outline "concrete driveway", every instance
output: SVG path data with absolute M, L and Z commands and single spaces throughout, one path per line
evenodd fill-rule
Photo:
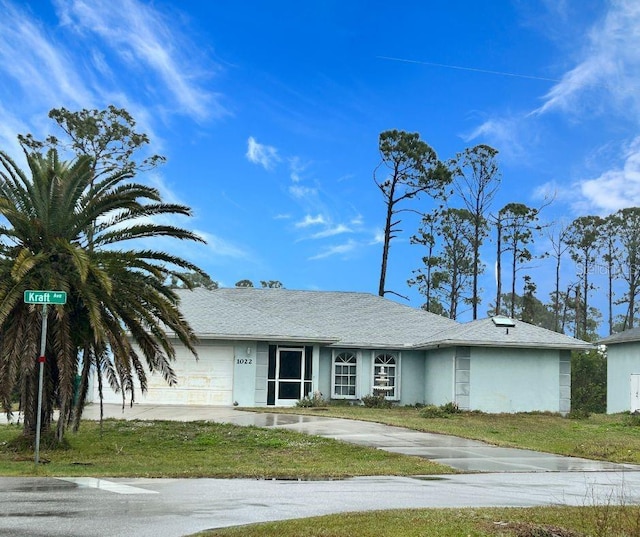
M 306 416 L 272 413 L 258 413 L 236 410 L 231 407 L 200 407 L 136 405 L 122 409 L 121 405 L 104 405 L 104 418 L 191 421 L 204 420 L 262 427 L 277 427 L 398 453 L 426 458 L 466 472 L 552 472 L 639 471 L 640 466 L 628 464 L 618 464 L 542 453 L 529 450 L 496 447 L 485 443 L 452 436 L 418 432 L 407 429 L 368 422 L 318 416 Z M 83 416 L 89 419 L 99 419 L 99 405 L 88 405 Z

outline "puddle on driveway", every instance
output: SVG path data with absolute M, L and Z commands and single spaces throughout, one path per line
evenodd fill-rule
M 272 478 L 260 478 L 257 480 L 268 481 L 293 482 L 312 482 L 335 481 L 342 481 L 348 478 L 338 477 L 276 477 Z

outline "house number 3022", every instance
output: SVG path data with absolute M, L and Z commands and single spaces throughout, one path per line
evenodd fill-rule
M 250 358 L 237 358 L 236 360 L 236 364 L 241 365 L 251 365 L 252 363 L 252 359 Z

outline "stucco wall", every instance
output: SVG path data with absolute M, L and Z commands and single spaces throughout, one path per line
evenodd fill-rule
M 322 393 L 325 398 L 329 399 L 331 396 L 332 355 L 332 349 L 320 347 L 320 355 L 318 377 L 318 390 Z
M 400 383 L 401 387 L 399 404 L 404 405 L 413 405 L 417 403 L 422 404 L 425 402 L 425 370 L 424 363 L 425 351 L 402 351 L 400 362 Z
M 454 364 L 455 348 L 444 348 L 428 350 L 425 362 L 424 385 L 424 401 L 426 404 L 441 405 L 454 401 Z
M 607 413 L 614 413 L 628 411 L 630 410 L 630 378 L 631 374 L 640 374 L 640 342 L 628 342 L 608 346 L 607 351 Z
M 560 366 L 559 351 L 528 349 L 505 349 L 471 347 L 470 385 L 470 409 L 493 413 L 508 412 L 543 411 L 560 412 Z

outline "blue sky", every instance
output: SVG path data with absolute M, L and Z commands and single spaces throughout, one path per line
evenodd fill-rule
M 475 144 L 486 143 L 498 149 L 503 181 L 493 209 L 512 201 L 538 206 L 550 192 L 556 199 L 543 213 L 546 220 L 612 212 L 622 207 L 640 205 L 640 2 L 633 0 L 604 1 L 586 0 L 406 1 L 208 1 L 69 0 L 0 2 L 0 148 L 18 157 L 17 132 L 43 137 L 55 129 L 46 112 L 55 107 L 103 109 L 110 104 L 126 108 L 153 140 L 151 151 L 166 155 L 168 163 L 143 179 L 160 187 L 165 199 L 191 205 L 195 217 L 179 222 L 207 238 L 207 246 L 175 244 L 166 247 L 200 265 L 225 287 L 241 279 L 282 281 L 286 288 L 377 292 L 385 205 L 371 177 L 379 161 L 378 135 L 389 128 L 417 132 L 444 160 Z M 423 300 L 405 284 L 424 253 L 408 242 L 418 223 L 407 216 L 402 233 L 392 244 L 387 287 L 410 297 L 409 304 L 418 307 Z M 552 272 L 541 263 L 530 268 L 543 301 L 552 287 Z M 495 291 L 492 268 L 485 274 L 482 314 Z M 488 244 L 482 256 L 488 267 L 494 267 L 493 246 Z M 547 248 L 541 238 L 538 251 Z

